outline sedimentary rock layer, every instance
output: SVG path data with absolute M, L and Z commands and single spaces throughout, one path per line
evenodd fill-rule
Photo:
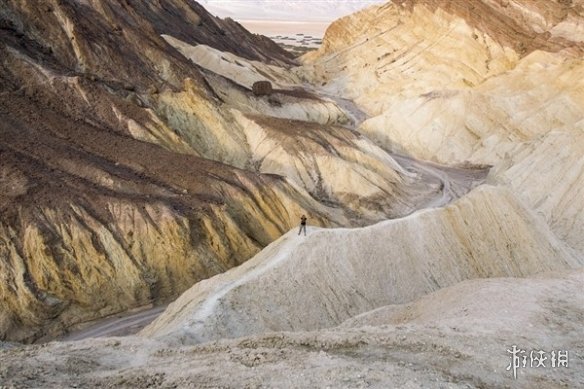
M 253 59 L 282 64 L 290 62 L 290 57 L 273 43 L 248 33 L 234 22 L 213 18 L 194 2 L 167 1 L 149 2 L 6 1 L 0 5 L 0 135 L 0 280 L 0 338 L 28 341 L 56 334 L 69 325 L 176 296 L 195 282 L 243 262 L 292 226 L 299 213 L 310 213 L 314 223 L 334 223 L 335 215 L 329 215 L 303 190 L 280 177 L 246 172 L 220 162 L 245 161 L 244 151 L 234 152 L 237 142 L 217 130 L 228 123 L 219 110 L 219 102 L 198 70 L 159 35 L 166 32 L 192 43 L 203 43 Z M 188 126 L 177 125 L 183 117 L 188 117 Z
M 305 57 L 305 74 L 331 92 L 351 97 L 372 116 L 357 129 L 382 148 L 448 164 L 484 164 L 493 166 L 491 182 L 506 185 L 530 207 L 542 215 L 555 233 L 581 253 L 583 248 L 580 236 L 583 229 L 584 189 L 584 75 L 582 24 L 584 9 L 582 1 L 401 1 L 370 9 L 342 19 L 332 24 L 319 51 Z

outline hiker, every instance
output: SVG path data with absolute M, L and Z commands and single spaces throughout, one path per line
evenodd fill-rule
M 307 219 L 305 215 L 302 215 L 301 218 L 300 229 L 298 233 L 298 235 L 300 235 L 302 231 L 303 230 L 304 230 L 304 234 L 306 237 L 306 223 Z

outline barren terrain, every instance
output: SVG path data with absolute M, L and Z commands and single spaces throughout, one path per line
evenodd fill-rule
M 0 383 L 2 387 L 403 387 L 527 387 L 576 388 L 584 386 L 584 272 L 584 118 L 584 1 L 474 0 L 466 2 L 399 0 L 343 17 L 328 28 L 321 48 L 296 60 L 270 40 L 248 33 L 233 21 L 214 18 L 195 2 L 83 2 L 46 0 L 38 8 L 15 0 L 0 4 L 0 119 L 0 280 L 0 338 Z M 525 351 L 568 352 L 569 366 L 519 367 L 514 378 L 510 351 L 514 345 Z M 265 97 L 253 94 L 255 81 L 271 81 L 274 91 Z M 303 213 L 309 216 L 308 236 L 297 236 L 297 222 Z M 171 302 L 166 308 L 134 309 Z M 20 342 L 49 342 L 24 346 Z

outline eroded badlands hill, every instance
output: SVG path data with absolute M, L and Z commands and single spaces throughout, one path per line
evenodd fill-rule
M 584 5 L 583 1 L 451 1 L 400 1 L 366 10 L 333 23 L 327 32 L 322 49 L 307 58 L 306 77 L 322 85 L 330 92 L 353 98 L 372 117 L 358 128 L 384 149 L 403 152 L 420 158 L 447 163 L 487 164 L 493 166 L 492 181 L 506 185 L 533 209 L 543 214 L 555 233 L 581 252 L 584 248 L 581 233 L 584 229 L 584 105 L 583 19 Z
M 581 1 L 479 0 L 461 2 L 404 0 L 363 11 L 332 24 L 321 50 L 305 58 L 302 68 L 283 68 L 281 57 L 267 61 L 168 29 L 157 29 L 154 39 L 174 60 L 157 62 L 151 77 L 177 76 L 178 83 L 145 91 L 102 85 L 98 77 L 56 76 L 47 59 L 22 54 L 22 34 L 4 47 L 10 56 L 3 69 L 30 69 L 19 80 L 52 87 L 79 103 L 109 99 L 108 107 L 76 116 L 66 103 L 52 109 L 79 124 L 64 132 L 39 120 L 5 118 L 2 131 L 15 146 L 5 152 L 13 164 L 2 182 L 14 195 L 3 202 L 18 210 L 3 225 L 10 253 L 6 295 L 16 302 L 8 317 L 28 317 L 30 306 L 10 285 L 31 286 L 28 263 L 47 254 L 49 244 L 22 246 L 43 224 L 57 243 L 82 236 L 74 251 L 90 249 L 116 267 L 133 268 L 114 261 L 129 252 L 156 258 L 158 264 L 192 255 L 192 261 L 176 262 L 179 269 L 196 264 L 198 276 L 208 269 L 225 270 L 237 246 L 254 253 L 293 223 L 298 212 L 309 212 L 322 225 L 368 224 L 386 217 L 406 216 L 362 228 L 322 228 L 311 226 L 306 238 L 289 231 L 243 265 L 194 285 L 138 336 L 7 348 L 0 352 L 0 379 L 9 385 L 60 387 L 64 385 L 134 387 L 138 386 L 411 387 L 503 387 L 508 386 L 583 387 L 582 371 L 584 303 L 582 296 L 584 177 L 582 50 L 584 12 Z M 570 368 L 520 369 L 517 381 L 507 369 L 511 345 L 531 350 L 570 350 Z M 30 187 L 37 182 L 68 184 L 51 201 L 75 205 L 70 210 L 44 205 L 40 187 Z M 249 92 L 250 82 L 269 79 L 277 89 L 271 97 L 259 98 Z M 36 218 L 28 223 L 19 198 L 38 201 Z M 69 273 L 48 265 L 34 282 Z M 5 104 L 31 97 L 14 84 Z M 146 206 L 126 215 L 118 204 L 121 195 L 133 207 Z M 59 318 L 84 306 L 74 299 Z M 18 136 L 20 130 L 43 140 L 34 144 Z M 59 251 L 51 263 L 66 264 L 67 255 Z M 481 185 L 489 169 L 464 169 L 470 166 L 492 166 L 485 185 Z M 418 161 L 414 157 L 456 166 L 449 167 Z M 118 251 L 104 256 L 104 242 Z M 146 117 L 120 110 L 127 105 Z M 179 276 L 165 266 L 169 281 Z M 99 268 L 91 282 L 100 285 Z M 58 227 L 54 219 L 70 214 Z M 132 278 L 124 275 L 115 284 L 120 285 Z M 45 305 L 59 300 L 47 294 Z M 66 173 L 76 179 L 56 180 Z M 215 237 L 229 235 L 227 244 Z M 101 138 L 116 140 L 103 145 Z
M 481 350 L 490 349 L 494 337 L 504 344 L 506 336 L 485 335 L 485 327 L 525 329 L 524 322 L 556 328 L 562 339 L 556 338 L 547 329 L 542 337 L 528 329 L 522 336 L 528 344 L 550 344 L 550 340 L 581 352 L 580 331 L 570 323 L 583 315 L 584 303 L 580 295 L 566 295 L 556 301 L 558 322 L 553 322 L 547 308 L 528 299 L 526 308 L 514 311 L 513 304 L 503 296 L 507 286 L 497 282 L 461 280 L 498 277 L 536 277 L 528 280 L 510 279 L 508 287 L 539 294 L 548 289 L 543 285 L 554 277 L 548 272 L 580 269 L 584 263 L 582 232 L 584 169 L 582 50 L 580 30 L 584 10 L 579 2 L 425 2 L 405 1 L 367 10 L 332 24 L 321 50 L 304 58 L 306 65 L 296 73 L 329 92 L 354 99 L 371 118 L 359 125 L 357 131 L 375 140 L 378 147 L 445 163 L 494 165 L 488 180 L 495 187 L 480 187 L 445 209 L 421 212 L 408 217 L 356 230 L 318 230 L 300 242 L 292 231 L 242 266 L 192 287 L 142 334 L 172 346 L 262 334 L 282 346 L 293 336 L 288 333 L 335 327 L 329 333 L 347 340 L 346 328 L 357 327 L 365 355 L 384 355 L 390 350 L 366 339 L 368 331 L 396 336 L 409 323 L 415 322 L 414 337 L 449 322 L 448 348 L 457 342 L 459 330 L 480 338 Z M 506 362 L 491 364 L 480 370 L 458 368 L 474 386 L 500 385 Z M 538 377 L 547 382 L 583 382 L 578 372 Z M 438 356 L 440 347 L 419 347 L 416 364 L 425 358 L 420 354 Z M 582 288 L 581 270 L 574 270 L 572 288 Z M 434 363 L 422 362 L 416 377 L 428 381 L 423 372 Z M 403 371 L 389 382 L 401 382 L 409 374 Z M 417 299 L 443 287 L 437 294 Z M 405 308 L 395 304 L 411 303 Z M 363 377 L 376 376 L 371 371 Z
M 249 33 L 233 21 L 214 18 L 194 1 L 46 1 L 37 2 L 11 1 L 0 3 L 0 88 L 0 156 L 0 278 L 0 338 L 27 341 L 54 336 L 73 324 L 172 298 L 196 282 L 244 262 L 293 226 L 303 212 L 309 215 L 311 224 L 320 226 L 363 225 L 391 217 L 401 217 L 423 207 L 447 204 L 484 180 L 486 169 L 457 173 L 452 185 L 444 182 L 450 171 L 415 163 L 399 164 L 391 155 L 353 129 L 364 117 L 346 101 L 330 98 L 302 84 L 300 77 L 289 68 L 294 63 L 286 52 L 267 39 Z M 277 89 L 271 97 L 256 97 L 249 89 L 256 80 L 270 80 Z
M 229 124 L 220 111 L 219 104 L 197 68 L 164 41 L 160 34 L 171 34 L 192 43 L 203 43 L 253 59 L 279 64 L 291 63 L 289 56 L 270 41 L 250 34 L 232 21 L 222 21 L 209 15 L 196 2 L 166 1 L 153 2 L 4 1 L 0 6 L 0 136 L 0 280 L 0 338 L 31 340 L 71 324 L 177 295 L 195 282 L 243 262 L 290 227 L 299 212 L 309 212 L 317 223 L 329 224 L 342 219 L 327 214 L 302 188 L 291 186 L 284 178 L 247 172 L 221 163 L 229 161 L 230 147 L 242 139 L 225 139 L 222 149 L 209 146 Z M 189 125 L 177 126 L 175 116 L 188 117 Z M 176 103 L 190 101 L 188 110 Z

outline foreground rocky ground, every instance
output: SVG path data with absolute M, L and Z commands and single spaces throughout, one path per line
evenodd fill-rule
M 495 278 L 489 280 L 467 281 L 428 295 L 410 304 L 389 306 L 348 321 L 340 326 L 319 331 L 275 332 L 232 340 L 225 340 L 193 346 L 158 338 L 132 337 L 99 339 L 6 349 L 0 352 L 0 380 L 4 386 L 53 388 L 72 387 L 158 387 L 162 388 L 185 387 L 199 388 L 204 387 L 275 387 L 428 388 L 521 387 L 576 388 L 584 385 L 584 332 L 580 323 L 584 318 L 584 301 L 580 292 L 584 274 L 581 270 L 563 274 L 547 274 L 528 279 Z M 552 368 L 548 358 L 545 368 L 518 368 L 516 380 L 508 369 L 513 344 L 529 352 L 543 350 L 550 359 L 552 350 L 569 351 L 569 366 Z

